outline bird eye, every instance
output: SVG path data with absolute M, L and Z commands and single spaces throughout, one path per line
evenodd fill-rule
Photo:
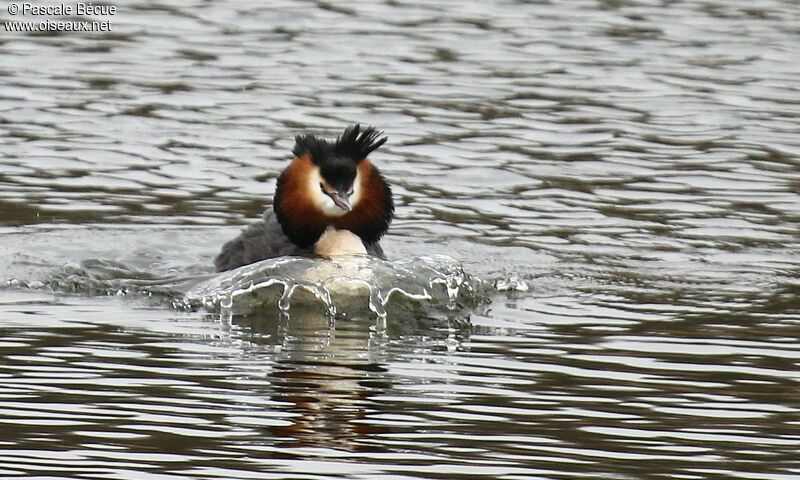
M 351 188 L 347 193 L 348 196 L 352 195 L 354 193 L 354 189 Z
M 325 192 L 324 185 L 321 181 L 319 184 L 320 189 L 324 192 Z

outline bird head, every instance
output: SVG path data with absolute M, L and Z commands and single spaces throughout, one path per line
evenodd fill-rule
M 318 208 L 328 217 L 340 217 L 348 213 L 359 203 L 361 196 L 361 186 L 357 166 L 357 162 L 348 157 L 334 155 L 321 158 L 311 173 L 310 182 L 314 183 L 318 180 L 318 191 L 311 185 L 311 199 Z M 355 189 L 359 190 L 357 194 Z
M 392 218 L 394 209 L 390 188 L 376 167 L 369 162 L 368 155 L 386 142 L 387 137 L 381 137 L 382 133 L 371 127 L 362 130 L 358 124 L 347 128 L 334 142 L 311 135 L 300 135 L 295 138 L 296 142 L 293 151 L 295 158 L 278 179 L 273 206 L 282 229 L 289 239 L 297 245 L 306 248 L 313 244 L 328 226 L 352 231 L 366 243 L 376 242 L 385 232 Z

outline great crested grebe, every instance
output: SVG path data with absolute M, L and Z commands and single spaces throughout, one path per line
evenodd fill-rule
M 216 271 L 228 270 L 269 258 L 312 252 L 324 256 L 365 253 L 385 259 L 379 240 L 386 232 L 393 218 L 394 206 L 390 187 L 378 169 L 366 157 L 386 142 L 387 138 L 372 127 L 363 129 L 357 124 L 347 128 L 335 141 L 319 139 L 312 135 L 298 135 L 292 151 L 295 157 L 278 178 L 273 201 L 273 208 L 265 211 L 261 220 L 248 226 L 238 237 L 226 243 L 215 259 Z

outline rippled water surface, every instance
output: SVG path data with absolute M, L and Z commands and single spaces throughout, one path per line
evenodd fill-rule
M 0 30 L 0 457 L 0 478 L 196 479 L 299 478 L 541 478 L 800 479 L 800 4 L 792 0 L 720 1 L 346 2 L 153 2 L 118 1 L 110 33 L 29 34 Z M 270 204 L 274 180 L 289 158 L 294 133 L 308 131 L 331 136 L 355 121 L 383 128 L 391 140 L 371 157 L 393 184 L 398 214 L 383 247 L 398 262 L 426 253 L 454 256 L 482 287 L 468 309 L 413 309 L 379 318 L 365 311 L 331 316 L 311 308 L 285 312 L 176 308 L 183 293 L 208 280 L 217 248 Z M 10 16 L 4 3 L 0 21 L 31 19 Z

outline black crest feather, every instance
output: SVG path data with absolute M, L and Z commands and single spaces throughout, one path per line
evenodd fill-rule
M 310 134 L 295 136 L 296 143 L 292 151 L 295 156 L 299 157 L 309 153 L 314 163 L 318 164 L 331 156 L 348 157 L 358 163 L 388 140 L 386 136 L 380 137 L 384 134 L 373 127 L 368 127 L 362 130 L 358 123 L 345 129 L 343 133 L 333 142 L 324 139 L 320 139 Z

